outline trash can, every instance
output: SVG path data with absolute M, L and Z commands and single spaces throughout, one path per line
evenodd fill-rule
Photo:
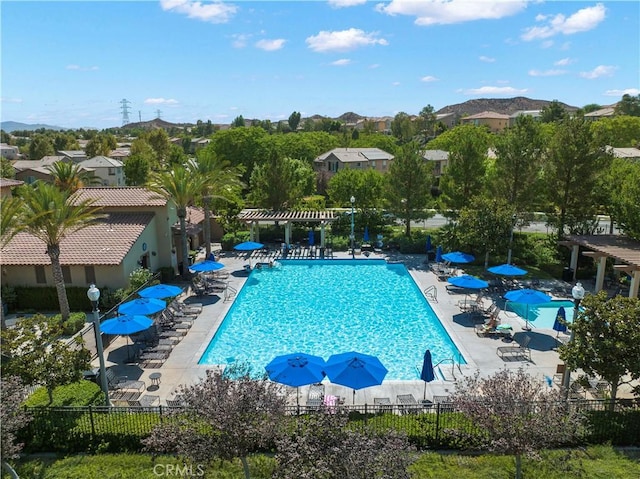
M 568 282 L 573 282 L 574 269 L 567 267 L 566 266 L 563 270 L 562 276 L 562 280 Z

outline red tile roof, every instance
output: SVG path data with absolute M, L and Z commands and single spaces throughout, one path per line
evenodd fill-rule
M 157 206 L 162 206 L 166 205 L 167 201 L 159 195 L 143 187 L 89 187 L 78 189 L 77 194 L 79 200 L 90 199 L 95 199 L 95 206 L 106 207 L 125 207 L 138 206 L 142 207 Z
M 116 265 L 120 264 L 135 242 L 153 218 L 154 213 L 110 213 L 93 225 L 71 234 L 63 239 L 60 246 L 61 252 L 60 259 L 61 265 Z M 16 235 L 5 247 L 0 250 L 0 265 L 50 265 L 50 259 L 46 252 L 46 247 L 44 242 L 28 233 L 23 232 Z

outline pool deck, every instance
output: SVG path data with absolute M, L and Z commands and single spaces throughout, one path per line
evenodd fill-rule
M 557 365 L 562 363 L 556 349 L 556 331 L 544 329 L 523 330 L 525 321 L 514 314 L 502 311 L 500 315 L 501 323 L 512 325 L 514 338 L 519 339 L 525 334 L 530 336 L 531 361 L 518 359 L 504 360 L 497 355 L 497 347 L 517 344 L 495 337 L 479 337 L 476 333 L 470 316 L 461 310 L 457 303 L 466 296 L 447 292 L 447 281 L 440 281 L 425 262 L 425 255 L 373 254 L 366 258 L 357 254 L 356 259 L 384 259 L 405 264 L 421 291 L 430 286 L 435 286 L 437 300 L 429 299 L 429 303 L 466 360 L 466 365 L 441 364 L 438 368 L 445 378 L 425 384 L 422 380 L 406 381 L 384 381 L 382 385 L 358 390 L 355 395 L 355 404 L 374 404 L 374 398 L 389 398 L 394 405 L 398 394 L 411 394 L 418 400 L 447 395 L 455 389 L 455 379 L 474 374 L 478 369 L 484 377 L 504 368 L 513 369 L 523 368 L 545 384 L 545 376 L 553 378 Z M 233 302 L 233 298 L 225 302 L 223 295 L 191 296 L 183 296 L 184 303 L 203 303 L 203 310 L 185 336 L 173 349 L 169 357 L 160 368 L 145 369 L 136 364 L 126 364 L 126 337 L 117 337 L 105 351 L 108 367 L 112 367 L 118 375 L 146 382 L 147 390 L 144 394 L 159 396 L 161 405 L 165 405 L 167 399 L 172 399 L 179 385 L 196 383 L 205 376 L 208 369 L 213 369 L 212 365 L 199 365 L 198 362 Z M 230 273 L 228 280 L 230 286 L 239 292 L 248 276 L 243 267 L 247 262 L 245 254 L 225 253 L 220 259 Z M 352 404 L 354 400 L 353 390 L 333 384 L 325 380 L 325 393 L 346 398 L 346 404 Z M 299 392 L 300 404 L 305 404 L 309 387 L 300 387 Z M 149 374 L 160 372 L 161 376 L 159 385 L 152 386 Z M 351 255 L 344 252 L 335 252 L 334 259 L 350 259 Z M 295 389 L 291 388 L 291 404 L 295 404 Z

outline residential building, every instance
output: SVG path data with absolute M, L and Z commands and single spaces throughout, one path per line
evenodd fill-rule
M 609 117 L 613 117 L 615 114 L 615 106 L 607 106 L 607 107 L 588 113 L 584 114 L 584 119 L 591 121 L 595 121 L 604 118 Z
M 39 160 L 18 160 L 13 162 L 12 165 L 16 172 L 15 178 L 31 185 L 37 180 L 51 183 L 53 180 L 53 176 L 48 168 L 55 163 L 61 161 L 68 162 L 73 161 L 66 156 L 56 155 L 44 156 Z
M 616 158 L 626 158 L 633 159 L 640 162 L 640 149 L 631 147 L 627 148 L 622 148 L 607 146 L 606 148 L 608 152 L 612 154 Z
M 487 126 L 491 132 L 496 133 L 503 131 L 509 124 L 510 117 L 507 115 L 489 111 L 480 113 L 459 119 L 461 124 L 471 124 L 477 126 Z
M 95 177 L 99 178 L 103 186 L 125 186 L 125 179 L 123 169 L 123 162 L 119 160 L 103 156 L 96 156 L 96 157 L 79 162 L 78 165 L 84 170 L 91 173 Z
M 18 180 L 6 178 L 0 178 L 0 198 L 7 198 L 12 196 L 12 192 L 13 188 L 17 187 L 25 183 Z
M 435 178 L 439 178 L 442 175 L 448 164 L 449 152 L 442 150 L 425 150 L 423 153 L 423 158 L 428 162 L 433 165 L 433 174 Z
M 382 173 L 388 172 L 390 164 L 394 157 L 393 155 L 378 148 L 336 148 L 319 156 L 314 161 L 314 170 L 321 172 L 328 172 L 333 174 L 344 168 L 365 169 L 374 169 Z
M 62 151 L 57 151 L 57 155 L 65 156 L 70 159 L 76 163 L 78 163 L 87 159 L 88 159 L 84 150 L 60 150 Z
M 542 110 L 521 110 L 514 113 L 510 115 L 509 120 L 509 126 L 515 125 L 516 119 L 520 116 L 530 116 L 536 120 L 540 120 L 542 112 Z
M 9 145 L 5 143 L 0 143 L 0 156 L 9 160 L 17 160 L 20 156 L 19 148 L 16 146 Z

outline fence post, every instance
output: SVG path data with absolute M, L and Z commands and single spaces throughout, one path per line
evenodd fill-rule
M 440 423 L 439 425 L 440 419 L 440 409 L 441 403 L 436 403 L 436 422 L 435 439 L 436 447 L 439 447 L 439 439 Z
M 95 439 L 95 427 L 93 413 L 93 409 L 91 405 L 89 405 L 89 413 L 91 428 L 91 442 L 94 443 Z
M 365 426 L 368 422 L 368 406 L 366 402 L 364 405 L 364 420 Z

